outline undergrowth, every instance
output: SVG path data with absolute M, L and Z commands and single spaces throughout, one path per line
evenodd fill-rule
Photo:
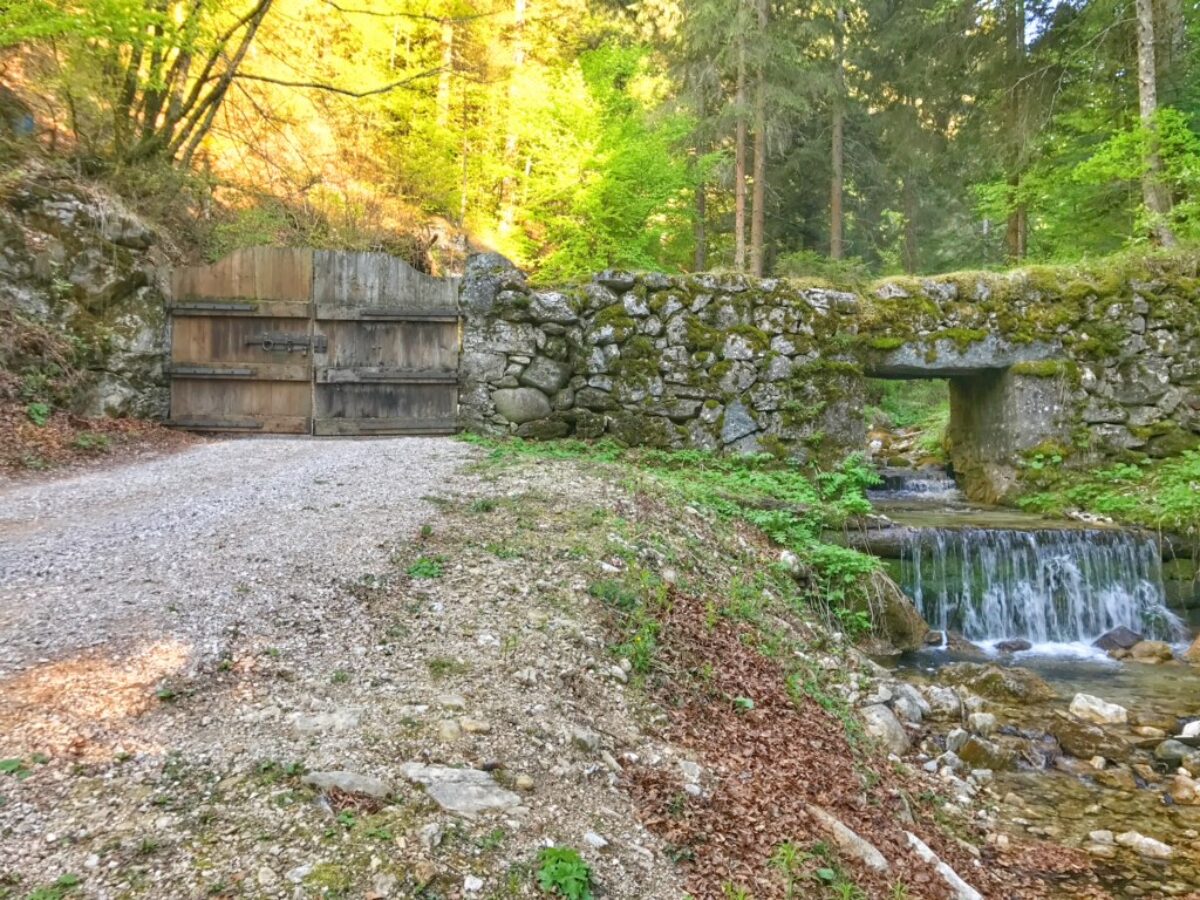
M 1192 535 L 1200 534 L 1200 451 L 1193 450 L 1168 459 L 1147 460 L 1140 464 L 1125 463 L 1090 471 L 1054 469 L 1040 473 L 1043 489 L 1018 501 L 1023 508 L 1044 514 L 1059 515 L 1073 509 L 1107 516 L 1124 523 Z
M 860 454 L 853 454 L 831 470 L 805 469 L 767 454 L 719 456 L 700 450 L 671 451 L 627 449 L 605 440 L 594 443 L 573 440 L 538 443 L 514 439 L 502 442 L 466 435 L 463 439 L 489 447 L 492 461 L 525 457 L 548 459 L 581 459 L 626 465 L 649 476 L 684 503 L 729 520 L 740 519 L 760 529 L 775 542 L 794 553 L 807 578 L 811 598 L 835 610 L 850 607 L 865 588 L 865 578 L 881 565 L 875 557 L 822 540 L 822 534 L 872 510 L 865 490 L 879 482 L 878 476 Z

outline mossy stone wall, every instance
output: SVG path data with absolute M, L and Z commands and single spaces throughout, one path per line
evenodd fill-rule
M 864 447 L 864 377 L 948 378 L 952 386 L 951 455 L 971 494 L 996 500 L 1018 488 L 1022 468 L 1042 454 L 1070 466 L 1139 454 L 1166 455 L 1200 444 L 1200 284 L 1195 257 L 1180 255 L 1080 269 L 1031 269 L 1010 273 L 959 273 L 923 279 L 893 278 L 856 290 L 726 274 L 667 275 L 606 271 L 585 285 L 535 291 L 508 261 L 489 253 L 470 259 L 461 297 L 466 320 L 460 408 L 464 428 L 536 438 L 610 435 L 628 444 L 748 452 L 766 451 L 801 460 L 836 457 Z

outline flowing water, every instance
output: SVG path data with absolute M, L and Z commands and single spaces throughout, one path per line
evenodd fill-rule
M 1036 645 L 1090 643 L 1109 629 L 1123 625 L 1154 639 L 1179 640 L 1184 636 L 1180 620 L 1166 608 L 1160 552 L 1155 539 L 1128 531 L 1089 529 L 1047 529 L 1027 530 L 962 527 L 912 530 L 902 546 L 901 583 L 931 627 L 959 632 L 969 640 L 983 643 L 1020 637 Z
M 879 472 L 882 481 L 880 485 L 868 492 L 870 498 L 884 502 L 907 499 L 949 501 L 960 501 L 964 499 L 961 491 L 952 477 L 944 468 L 926 468 L 914 470 L 893 468 L 885 468 Z
M 994 699 L 987 703 L 1002 725 L 991 739 L 1020 752 L 1016 768 L 994 773 L 996 828 L 1022 841 L 1034 839 L 1073 848 L 1089 848 L 1096 830 L 1135 831 L 1170 844 L 1174 854 L 1170 861 L 1153 860 L 1116 846 L 1091 857 L 1091 877 L 1106 893 L 1096 894 L 1067 878 L 1050 896 L 1130 898 L 1200 895 L 1200 806 L 1175 802 L 1169 790 L 1172 767 L 1155 762 L 1153 751 L 1160 737 L 1135 732 L 1134 725 L 1151 725 L 1173 736 L 1185 722 L 1200 719 L 1200 669 L 1175 662 L 1163 665 L 1117 662 L 1090 645 L 1103 632 L 1122 624 L 1149 637 L 1175 642 L 1187 640 L 1187 628 L 1167 606 L 1170 594 L 1165 588 L 1161 549 L 1153 537 L 1137 531 L 1049 521 L 1017 511 L 981 508 L 965 503 L 949 476 L 928 470 L 912 473 L 892 470 L 870 499 L 898 527 L 882 531 L 891 537 L 874 544 L 884 556 L 897 556 L 891 571 L 933 629 L 958 633 L 989 652 L 998 665 L 1029 668 L 1048 681 L 1058 696 L 1031 705 Z M 1059 736 L 1070 700 L 1079 691 L 1126 707 L 1131 722 L 1107 728 L 1112 756 L 1098 768 L 1084 758 L 1064 761 Z M 906 654 L 894 662 L 908 680 L 937 684 L 943 666 L 958 659 L 979 660 L 978 649 L 956 643 Z M 995 644 L 1018 637 L 1033 644 L 1027 651 L 1001 655 Z M 922 749 L 934 756 L 946 745 L 927 740 Z M 1200 601 L 1190 574 L 1184 596 Z
M 1114 528 L 1083 527 L 1067 521 L 1055 527 L 1039 518 L 1012 511 L 992 511 L 966 505 L 951 475 L 940 469 L 883 471 L 884 483 L 870 495 L 878 508 L 906 527 L 900 544 L 898 581 L 933 629 L 958 633 L 985 648 L 1004 640 L 1023 639 L 1034 645 L 1032 653 L 1089 655 L 1093 641 L 1111 628 L 1123 625 L 1156 640 L 1181 641 L 1187 636 L 1183 622 L 1168 608 L 1158 541 L 1144 533 Z

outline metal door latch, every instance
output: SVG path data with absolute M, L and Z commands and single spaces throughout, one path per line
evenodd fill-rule
M 257 336 L 246 339 L 245 344 L 257 346 L 267 352 L 284 352 L 288 353 L 297 352 L 307 354 L 310 350 L 314 353 L 325 353 L 327 346 L 327 338 L 323 335 L 315 335 L 311 336 L 277 332 L 265 332 Z

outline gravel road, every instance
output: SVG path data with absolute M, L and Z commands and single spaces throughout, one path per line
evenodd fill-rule
M 217 441 L 198 445 L 176 454 L 62 480 L 0 488 L 0 677 L 61 654 L 96 645 L 162 636 L 180 639 L 192 647 L 193 664 L 218 654 L 234 632 L 252 630 L 284 607 L 293 615 L 308 606 L 317 614 L 337 582 L 358 579 L 385 567 L 391 545 L 411 538 L 435 509 L 427 497 L 453 493 L 459 468 L 476 454 L 471 446 L 443 438 L 332 440 L 290 438 Z

